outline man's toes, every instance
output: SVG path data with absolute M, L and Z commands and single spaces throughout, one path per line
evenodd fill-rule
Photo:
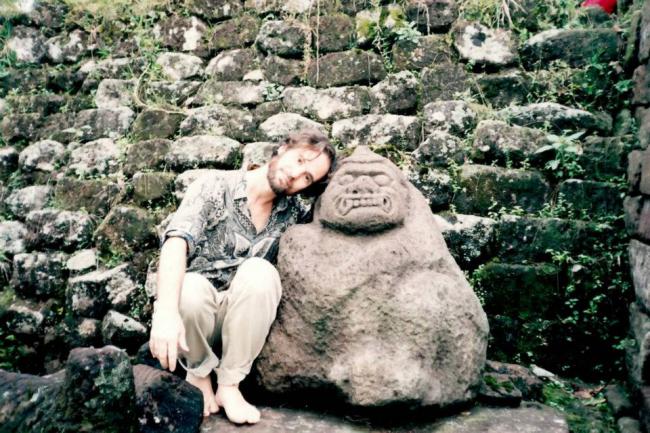
M 210 406 L 210 413 L 215 413 L 219 412 L 219 406 L 216 401 L 213 400 Z
M 257 408 L 251 406 L 250 410 L 246 419 L 247 423 L 254 424 L 260 421 L 261 416 L 260 411 L 256 409 Z

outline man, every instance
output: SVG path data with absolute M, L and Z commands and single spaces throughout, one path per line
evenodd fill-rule
M 163 367 L 174 371 L 177 361 L 187 369 L 186 380 L 200 389 L 204 398 L 204 417 L 216 412 L 222 407 L 230 421 L 238 424 L 255 423 L 260 419 L 260 412 L 245 400 L 237 386 L 250 371 L 253 361 L 259 354 L 275 317 L 281 294 L 281 285 L 277 271 L 270 262 L 275 259 L 280 234 L 291 224 L 298 222 L 304 214 L 293 194 L 301 192 L 318 193 L 322 190 L 335 163 L 335 151 L 326 137 L 318 131 L 305 130 L 290 135 L 279 147 L 269 163 L 250 171 L 225 171 L 202 177 L 191 185 L 164 233 L 157 279 L 158 288 L 150 338 L 150 350 Z M 211 370 L 216 370 L 218 387 L 215 395 L 210 378 Z M 221 360 L 212 350 L 221 341 Z

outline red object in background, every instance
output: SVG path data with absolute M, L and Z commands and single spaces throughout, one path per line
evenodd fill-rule
M 617 0 L 586 0 L 580 5 L 583 7 L 592 6 L 596 6 L 600 7 L 609 14 L 613 13 L 616 8 Z

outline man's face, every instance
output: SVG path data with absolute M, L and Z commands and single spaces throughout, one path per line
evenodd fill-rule
M 330 165 L 330 161 L 327 154 L 309 146 L 304 147 L 300 146 L 292 148 L 281 146 L 278 150 L 278 154 L 271 159 L 269 166 L 267 177 L 271 188 L 276 195 L 292 195 L 301 191 L 313 183 L 317 182 L 323 178 L 328 172 Z

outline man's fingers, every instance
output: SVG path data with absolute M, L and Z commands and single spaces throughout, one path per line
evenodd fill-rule
M 160 362 L 163 369 L 167 369 L 168 367 L 168 349 L 167 344 L 165 341 L 158 350 L 158 358 Z
M 156 348 L 156 344 L 154 339 L 150 339 L 149 344 L 149 346 L 150 352 L 153 358 L 157 358 Z
M 181 349 L 182 350 L 186 352 L 190 351 L 189 350 L 188 344 L 187 344 L 185 331 L 183 328 L 182 330 L 179 337 L 179 345 Z
M 168 348 L 169 369 L 172 373 L 175 370 L 177 358 L 177 345 L 175 344 L 170 344 Z

